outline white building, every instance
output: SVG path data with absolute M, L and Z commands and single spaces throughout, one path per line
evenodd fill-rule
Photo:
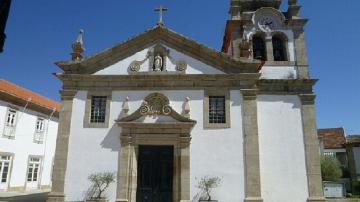
M 58 112 L 60 108 L 60 104 L 37 94 L 31 91 L 4 80 L 0 80 L 0 178 L 0 192 L 9 191 L 25 191 L 37 189 L 49 189 L 51 185 L 51 174 L 54 157 L 58 124 Z
M 314 108 L 315 95 L 311 89 L 317 81 L 309 78 L 304 33 L 305 20 L 299 16 L 299 7 L 295 0 L 290 0 L 288 12 L 283 13 L 279 11 L 280 0 L 231 0 L 231 19 L 227 22 L 222 53 L 218 52 L 167 28 L 161 21 L 154 27 L 117 45 L 86 58 L 82 58 L 82 34 L 73 45 L 72 61 L 64 61 L 55 63 L 64 71 L 55 75 L 64 83 L 61 92 L 63 108 L 60 113 L 58 138 L 53 176 L 53 186 L 48 201 L 82 201 L 88 198 L 91 187 L 88 177 L 92 173 L 106 171 L 118 173 L 116 183 L 111 184 L 106 194 L 110 201 L 127 202 L 157 201 L 170 202 L 198 201 L 201 193 L 197 186 L 199 179 L 206 175 L 222 178 L 221 185 L 212 192 L 212 198 L 222 202 L 307 202 L 324 201 L 321 181 L 319 151 Z

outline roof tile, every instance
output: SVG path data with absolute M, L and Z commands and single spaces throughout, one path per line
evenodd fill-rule
M 0 79 L 0 91 L 4 92 L 8 94 L 12 95 L 24 100 L 28 100 L 31 99 L 31 102 L 38 105 L 52 109 L 54 109 L 54 108 L 58 111 L 60 110 L 61 106 L 61 104 L 53 100 L 47 98 L 36 93 L 32 91 L 19 86 L 8 81 L 3 79 Z

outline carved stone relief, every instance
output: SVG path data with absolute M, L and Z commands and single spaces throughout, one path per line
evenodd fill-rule
M 185 72 L 187 68 L 187 64 L 184 60 L 180 60 L 176 61 L 175 59 L 170 56 L 170 50 L 163 46 L 159 44 L 157 44 L 148 52 L 146 57 L 143 60 L 139 61 L 136 60 L 130 63 L 128 69 L 130 73 L 135 73 L 140 72 L 141 66 L 146 60 L 149 60 L 149 72 L 168 72 L 166 65 L 167 63 L 167 59 L 169 59 L 175 66 L 176 72 L 181 73 L 185 73 Z
M 172 112 L 172 108 L 169 105 L 169 100 L 163 95 L 159 93 L 153 93 L 146 97 L 140 108 L 140 114 L 143 115 L 168 115 Z

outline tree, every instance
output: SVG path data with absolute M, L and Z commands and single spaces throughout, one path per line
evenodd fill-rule
M 88 178 L 92 183 L 94 188 L 95 188 L 95 193 L 94 191 L 93 196 L 96 195 L 95 199 L 96 198 L 98 199 L 102 198 L 102 195 L 104 191 L 108 188 L 111 183 L 115 181 L 115 174 L 111 172 L 98 172 L 100 173 L 95 173 L 90 175 Z
M 211 200 L 211 196 L 210 194 L 213 188 L 215 188 L 219 186 L 221 182 L 221 179 L 219 177 L 215 177 L 203 176 L 198 183 L 197 187 L 204 191 L 207 195 L 208 202 L 209 201 Z
M 337 181 L 342 175 L 342 171 L 340 165 L 340 163 L 335 157 L 331 156 L 322 156 L 321 161 L 321 171 L 323 180 L 328 181 Z

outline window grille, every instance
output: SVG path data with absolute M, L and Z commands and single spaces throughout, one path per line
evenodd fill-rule
M 226 123 L 225 103 L 225 96 L 209 96 L 209 123 Z
M 91 103 L 91 111 L 90 122 L 93 123 L 103 123 L 105 122 L 106 112 L 106 108 L 107 96 L 92 96 Z

